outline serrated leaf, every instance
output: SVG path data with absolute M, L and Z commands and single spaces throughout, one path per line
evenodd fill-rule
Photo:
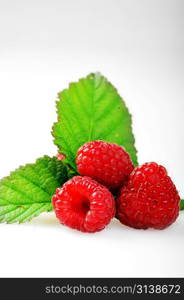
M 64 164 L 55 157 L 51 158 L 45 155 L 44 157 L 37 159 L 34 164 L 28 164 L 24 166 L 19 168 L 11 173 L 10 176 L 3 178 L 0 182 L 0 222 L 4 222 L 11 223 L 17 222 L 22 223 L 30 220 L 34 217 L 39 215 L 41 212 L 52 211 L 51 197 L 55 192 L 56 188 L 60 186 L 68 179 L 67 174 L 67 170 Z
M 131 116 L 123 100 L 120 96 L 115 88 L 101 74 L 97 73 L 95 74 L 91 74 L 86 77 L 81 79 L 76 83 L 71 83 L 68 89 L 63 90 L 58 96 L 57 107 L 58 121 L 54 124 L 53 129 L 54 142 L 59 147 L 59 152 L 64 154 L 66 157 L 66 162 L 75 170 L 76 168 L 75 163 L 76 153 L 79 147 L 86 142 L 94 140 L 103 140 L 116 143 L 122 146 L 130 153 L 133 163 L 137 166 L 137 159 L 136 150 L 134 144 L 134 137 L 132 131 L 132 125 Z
M 184 210 L 184 200 L 182 199 L 181 198 L 180 205 L 180 210 Z

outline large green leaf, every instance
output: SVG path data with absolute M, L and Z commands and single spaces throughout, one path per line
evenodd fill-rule
M 51 211 L 52 209 L 51 199 L 57 187 L 61 186 L 67 179 L 67 172 L 66 168 L 63 163 L 54 157 L 52 158 L 45 156 L 37 160 L 35 164 L 28 164 L 24 166 L 19 168 L 11 173 L 10 176 L 3 178 L 0 182 L 0 222 L 4 222 L 11 223 L 18 222 L 20 223 L 28 221 L 42 212 Z
M 122 146 L 130 153 L 133 163 L 137 166 L 137 159 L 136 150 L 134 144 L 134 137 L 132 131 L 131 116 L 123 100 L 120 96 L 115 88 L 101 74 L 97 73 L 95 74 L 91 74 L 75 83 L 71 83 L 68 89 L 63 90 L 58 96 L 57 107 L 58 121 L 54 124 L 53 129 L 54 142 L 59 147 L 59 152 L 64 154 L 66 157 L 66 162 L 75 170 L 76 168 L 75 163 L 76 153 L 79 147 L 86 142 L 94 140 L 103 140 L 116 143 Z

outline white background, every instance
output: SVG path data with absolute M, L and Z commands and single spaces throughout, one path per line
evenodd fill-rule
M 180 193 L 184 197 L 183 175 L 184 165 L 183 153 L 184 141 L 184 86 L 183 82 L 184 74 L 184 2 L 179 0 L 44 0 L 20 1 L 0 0 L 0 129 L 1 134 L 0 177 L 4 176 L 20 165 L 31 162 L 44 154 L 55 155 L 57 149 L 53 144 L 50 132 L 52 124 L 56 119 L 54 102 L 58 92 L 67 86 L 70 81 L 75 81 L 91 72 L 100 71 L 118 88 L 119 92 L 124 98 L 133 116 L 134 131 L 140 164 L 147 161 L 155 161 L 166 166 Z M 0 225 L 0 276 L 58 276 L 63 277 L 82 276 L 131 276 L 184 276 L 184 212 L 174 225 L 164 231 L 146 230 L 135 230 L 121 225 L 118 221 L 114 220 L 106 230 L 96 234 L 83 234 L 60 225 L 52 213 L 43 215 L 24 225 Z

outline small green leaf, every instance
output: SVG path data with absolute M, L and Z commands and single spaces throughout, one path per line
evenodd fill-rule
M 116 143 L 122 146 L 130 153 L 133 163 L 137 166 L 137 159 L 136 150 L 134 144 L 134 137 L 132 131 L 132 127 L 131 116 L 123 100 L 120 96 L 115 88 L 101 74 L 97 73 L 95 74 L 91 74 L 75 83 L 71 83 L 68 89 L 63 90 L 58 96 L 57 107 L 58 121 L 54 124 L 53 129 L 54 142 L 59 147 L 59 152 L 64 154 L 66 157 L 65 162 L 69 164 L 75 171 L 76 168 L 75 161 L 77 149 L 86 142 L 96 140 L 103 140 Z
M 0 182 L 0 222 L 4 222 L 11 223 L 17 222 L 22 223 L 30 220 L 34 217 L 39 215 L 40 213 L 52 210 L 51 198 L 55 192 L 56 188 L 62 185 L 67 179 L 67 170 L 63 163 L 56 158 L 55 157 L 51 158 L 45 155 L 44 157 L 37 159 L 35 164 L 28 164 L 24 166 L 19 168 L 11 173 L 10 176 L 3 178 Z
M 181 198 L 180 205 L 180 210 L 184 210 L 184 200 L 182 199 Z

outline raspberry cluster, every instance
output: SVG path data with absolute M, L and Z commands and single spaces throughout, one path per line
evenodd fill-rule
M 113 190 L 117 189 L 122 186 L 127 179 L 129 175 L 134 168 L 133 164 L 129 155 L 123 148 L 116 144 L 99 141 L 92 141 L 94 142 L 89 142 L 83 145 L 78 151 L 76 160 L 78 172 L 82 175 L 87 175 L 108 187 L 109 189 Z
M 102 230 L 108 224 L 115 214 L 115 210 L 114 199 L 112 195 L 108 189 L 104 186 L 98 183 L 90 178 L 86 176 L 75 176 L 67 182 L 60 188 L 57 189 L 56 193 L 53 197 L 53 203 L 55 210 L 56 215 L 62 224 L 67 225 L 72 228 L 77 229 L 83 232 L 94 232 Z
M 164 167 L 153 162 L 151 163 L 146 163 L 143 165 L 134 169 L 134 170 L 130 175 L 127 185 L 121 188 L 120 194 L 117 200 L 117 216 L 120 222 L 131 227 L 139 229 L 155 228 L 156 229 L 164 229 L 173 223 L 176 219 L 179 213 L 179 206 L 180 198 L 175 186 Z
M 61 223 L 75 229 L 85 232 L 96 232 L 104 229 L 115 215 L 119 219 L 122 224 L 139 229 L 155 228 L 156 229 L 164 229 L 173 223 L 176 219 L 179 213 L 179 208 L 180 198 L 175 186 L 164 167 L 154 163 L 146 163 L 141 166 L 134 168 L 130 155 L 126 152 L 124 148 L 116 144 L 103 141 L 92 141 L 85 144 L 78 150 L 76 160 L 77 170 L 80 176 L 75 176 L 58 189 L 52 199 L 53 206 L 57 217 Z

